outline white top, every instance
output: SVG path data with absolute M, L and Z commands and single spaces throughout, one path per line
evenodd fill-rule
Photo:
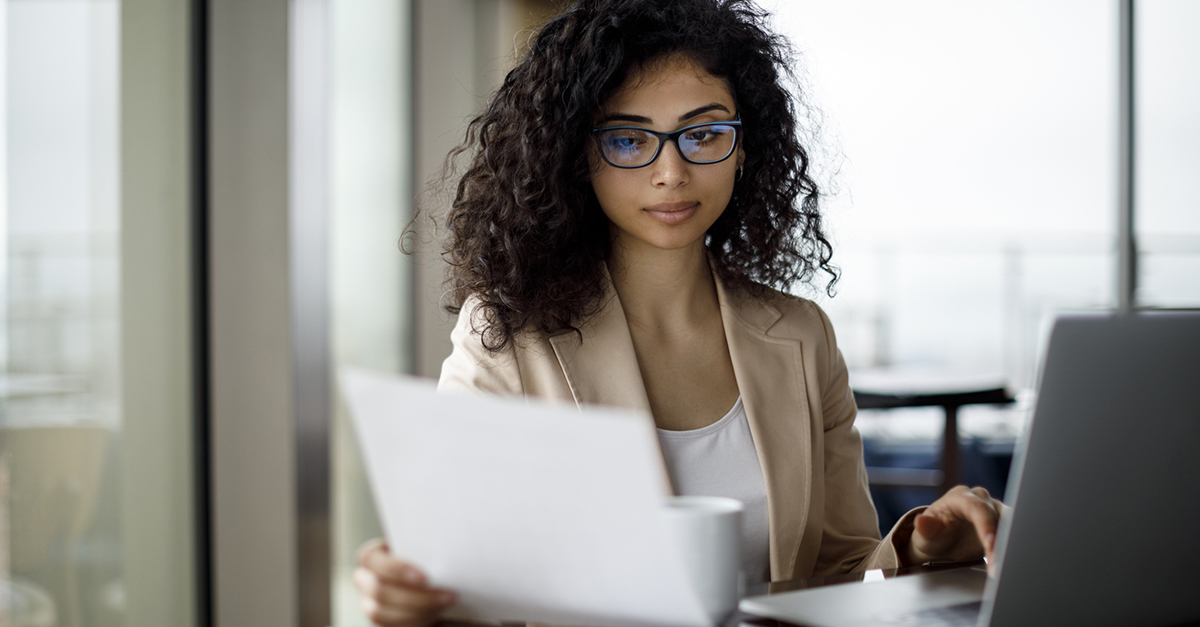
M 768 512 L 765 482 L 740 396 L 732 409 L 720 420 L 703 428 L 685 431 L 657 430 L 668 472 L 677 494 L 686 495 L 730 497 L 740 501 L 745 505 L 742 522 L 741 569 L 745 573 L 747 586 L 764 583 L 770 580 L 769 557 Z

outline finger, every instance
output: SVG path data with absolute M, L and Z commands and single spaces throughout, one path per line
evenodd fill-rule
M 365 551 L 360 558 L 360 566 L 375 573 L 382 578 L 407 587 L 419 588 L 427 585 L 427 580 L 423 572 L 414 566 L 396 558 L 386 551 L 386 547 L 380 546 L 373 550 Z
M 357 552 L 357 561 L 361 566 L 369 554 L 378 551 L 388 552 L 386 541 L 381 538 L 373 538 L 363 543 L 359 548 Z
M 946 528 L 945 521 L 938 515 L 926 512 L 915 518 L 915 531 L 926 540 L 932 540 L 944 532 Z
M 381 579 L 367 569 L 360 567 L 355 570 L 352 577 L 363 598 L 368 598 L 376 602 L 380 607 L 393 609 L 409 617 L 421 617 L 433 614 L 453 604 L 455 596 L 451 591 L 431 588 L 415 589 L 395 585 Z
M 998 515 L 997 509 L 992 503 L 990 497 L 986 500 L 975 498 L 967 499 L 962 502 L 963 506 L 962 515 L 973 524 L 980 545 L 984 551 L 986 557 L 990 560 L 995 538 Z
M 384 605 L 373 599 L 362 597 L 360 601 L 360 606 L 364 615 L 375 625 L 383 627 L 428 627 L 438 622 L 439 614 L 435 612 L 420 614 L 414 614 L 399 608 Z
M 968 559 L 973 555 L 990 555 L 995 529 L 996 508 L 986 489 L 956 486 L 931 505 L 916 521 L 914 545 L 919 551 L 938 558 Z
M 382 550 L 385 554 L 389 547 L 384 543 L 383 538 L 372 538 L 360 545 L 358 554 L 354 557 L 359 566 L 364 566 L 366 562 L 367 556 L 377 551 Z
M 937 516 L 949 527 L 955 526 L 957 522 L 965 518 L 963 514 L 963 503 L 968 500 L 974 500 L 978 498 L 974 491 L 963 485 L 957 485 L 946 492 L 929 506 L 923 515 Z
M 962 484 L 958 484 L 946 492 L 942 497 L 948 496 L 952 496 L 970 492 L 971 491 L 970 487 Z
M 383 626 L 400 625 L 404 622 L 405 618 L 404 614 L 395 608 L 384 606 L 374 599 L 367 597 L 360 597 L 360 606 L 363 613 L 373 624 Z
M 998 533 L 1001 522 L 1011 515 L 1012 509 L 1001 501 L 993 499 L 992 503 L 996 511 L 996 533 L 993 537 L 986 555 L 988 563 L 988 569 L 989 575 L 995 576 L 996 560 L 995 562 L 996 550 L 996 544 L 998 540 Z
M 920 563 L 936 559 L 945 552 L 952 542 L 948 541 L 944 522 L 939 517 L 931 515 L 927 516 L 923 515 L 917 517 L 914 521 L 914 528 L 910 540 L 911 546 L 914 550 Z
M 968 488 L 961 485 L 952 489 L 930 507 L 926 513 L 940 515 L 948 527 L 954 526 L 955 519 L 965 519 L 978 528 L 981 522 L 994 533 L 1000 510 L 999 501 L 991 497 L 989 492 L 983 487 Z

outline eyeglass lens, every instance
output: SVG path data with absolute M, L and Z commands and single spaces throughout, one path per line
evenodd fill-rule
M 650 131 L 633 128 L 616 128 L 598 133 L 599 142 L 605 158 L 614 165 L 628 167 L 645 165 L 653 161 L 659 149 L 660 137 Z M 726 158 L 733 152 L 736 138 L 735 126 L 723 124 L 710 124 L 687 129 L 677 137 L 676 143 L 681 154 L 687 161 L 699 164 L 718 162 Z

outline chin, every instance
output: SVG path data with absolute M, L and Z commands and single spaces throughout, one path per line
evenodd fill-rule
M 657 249 L 666 250 L 680 250 L 695 246 L 698 242 L 702 247 L 705 239 L 706 233 L 700 233 L 698 237 L 691 233 L 685 234 L 677 234 L 643 239 L 643 241 Z

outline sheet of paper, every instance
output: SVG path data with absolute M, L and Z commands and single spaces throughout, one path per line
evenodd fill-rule
M 643 416 L 619 411 L 556 406 L 495 397 L 437 394 L 431 383 L 363 371 L 347 371 L 341 377 L 391 551 L 422 568 L 434 584 L 456 590 L 459 600 L 449 617 L 473 620 L 528 621 L 560 625 L 599 627 L 645 625 L 693 627 L 711 624 L 689 583 L 660 508 L 668 490 L 652 423 Z

